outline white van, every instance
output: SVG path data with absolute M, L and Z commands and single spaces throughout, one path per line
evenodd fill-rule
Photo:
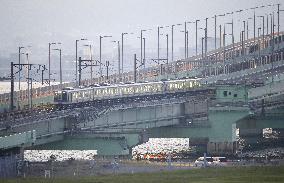
M 206 157 L 205 161 L 204 158 L 205 157 L 200 157 L 195 161 L 194 165 L 197 167 L 200 167 L 211 166 L 212 163 L 213 165 L 213 158 L 211 157 Z
M 216 166 L 223 166 L 227 165 L 227 158 L 225 157 L 213 157 L 213 164 Z

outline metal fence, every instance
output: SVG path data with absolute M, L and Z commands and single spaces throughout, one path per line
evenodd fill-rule
M 19 163 L 17 163 L 18 161 L 17 162 L 17 157 L 13 155 L 12 156 L 8 156 L 0 157 L 0 178 L 5 178 L 16 177 L 18 173 L 18 169 Z

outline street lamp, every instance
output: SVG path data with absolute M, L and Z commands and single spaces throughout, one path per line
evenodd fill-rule
M 241 37 L 243 37 L 239 39 L 245 39 L 246 23 L 245 19 L 244 21 L 243 19 L 243 33 L 241 33 Z
M 121 73 L 123 73 L 124 59 L 124 35 L 130 34 L 134 34 L 135 33 L 130 33 L 124 32 L 126 33 L 121 33 L 121 48 L 122 46 L 121 53 Z
M 172 25 L 171 27 L 172 41 L 172 51 L 171 49 L 172 53 L 172 62 L 174 58 L 173 59 L 174 55 L 173 57 L 174 53 L 173 55 L 174 47 L 174 26 L 180 26 L 183 24 L 175 24 L 177 25 Z
M 277 4 L 277 14 L 278 26 L 278 30 L 277 33 L 279 38 L 280 30 L 280 26 L 279 19 L 280 21 L 279 15 L 280 17 L 280 10 L 281 12 L 280 8 L 280 4 Z M 279 44 L 278 43 L 278 45 L 279 45 Z
M 215 16 L 211 18 L 214 18 L 214 25 L 215 39 L 215 49 L 217 49 L 217 17 L 221 17 L 226 15 L 225 14 L 222 14 L 218 15 L 213 15 Z M 221 37 L 220 38 L 221 40 Z
M 165 28 L 162 26 L 158 26 L 158 64 L 160 60 L 160 51 L 159 53 L 160 49 L 160 45 L 159 40 L 160 42 L 159 38 L 160 34 L 160 29 Z
M 188 37 L 187 24 L 195 23 L 196 22 L 187 21 L 189 22 L 184 22 L 184 27 L 185 25 L 184 29 L 185 27 L 184 31 L 185 35 L 185 59 L 188 58 Z
M 206 27 L 204 28 L 197 28 L 200 30 L 204 30 L 204 37 L 202 37 L 202 60 L 204 56 L 204 51 L 207 49 L 203 49 L 207 46 L 205 46 L 206 34 L 207 28 Z M 203 66 L 203 61 L 202 64 Z M 205 55 L 206 57 L 206 54 Z
M 18 60 L 19 66 L 20 68 L 21 60 L 21 49 L 25 48 L 21 46 L 19 47 L 18 48 Z M 19 84 L 18 82 L 19 92 L 21 90 L 20 87 L 20 81 L 21 83 L 20 78 L 20 69 L 19 71 Z
M 75 42 L 76 52 L 75 50 L 76 54 L 76 87 L 78 87 L 78 55 L 77 57 L 78 52 L 77 47 L 78 47 L 78 43 L 80 40 L 83 41 L 88 39 L 85 38 L 83 38 L 79 40 L 76 40 Z
M 284 10 L 280 10 L 280 4 L 277 4 L 278 8 L 277 15 L 278 13 L 278 19 L 277 17 L 278 21 L 278 36 L 279 38 L 280 30 L 280 21 L 279 23 L 280 19 L 280 11 L 284 11 Z M 279 48 L 279 43 L 278 45 L 278 50 Z
M 234 26 L 233 20 L 232 18 L 232 22 L 226 23 L 225 22 L 224 28 L 226 24 L 229 25 L 231 25 L 231 31 L 232 41 L 233 51 L 233 55 L 232 55 L 234 59 L 234 53 L 235 55 L 234 48 L 235 50 L 234 43 L 234 31 L 233 24 Z
M 144 51 L 143 58 L 144 68 L 145 66 L 146 61 L 145 54 L 145 48 L 146 42 L 146 38 L 144 36 L 143 40 L 144 46 L 143 44 Z
M 249 17 L 246 22 L 246 31 L 247 37 L 246 35 L 247 39 L 249 39 L 249 20 L 253 20 L 253 18 L 251 17 Z
M 142 42 L 143 38 L 143 32 L 146 32 L 148 30 L 141 30 L 140 33 L 140 60 L 141 62 L 144 66 L 145 69 L 145 64 L 142 59 L 143 59 L 143 55 L 142 57 L 143 53 L 142 51 L 143 47 L 143 40 Z
M 48 68 L 49 72 L 49 76 L 48 77 L 49 87 L 51 84 L 51 51 L 50 50 L 52 45 L 56 45 L 56 44 L 60 45 L 62 43 L 58 42 L 58 43 L 53 42 L 51 43 L 47 43 L 49 44 L 48 57 L 48 61 L 49 67 L 48 65 L 49 70 Z
M 258 30 L 258 57 L 260 57 L 260 37 L 259 39 L 260 35 L 261 27 L 259 27 Z
M 61 51 L 63 50 L 59 49 L 52 49 L 55 50 L 59 51 L 59 52 L 60 66 L 59 64 L 60 68 L 59 67 L 60 70 L 60 86 L 62 89 L 62 68 L 61 55 Z
M 120 75 L 121 74 L 120 69 L 121 71 L 120 66 L 120 41 L 112 41 L 110 42 L 117 43 L 118 55 L 118 74 Z
M 92 45 L 90 44 L 85 44 L 87 45 L 82 45 L 89 48 L 90 55 L 90 59 L 91 65 L 90 63 L 91 67 L 90 65 L 91 69 L 91 85 L 93 82 L 93 65 L 92 50 Z
M 253 7 L 255 8 L 249 8 L 253 10 L 254 10 L 253 20 L 254 28 L 254 45 L 255 43 L 255 39 L 256 35 L 255 37 L 256 31 L 256 24 L 255 26 L 256 22 L 256 18 L 255 9 L 259 8 L 257 7 Z M 255 51 L 255 50 L 254 49 L 254 51 Z
M 209 18 L 205 18 L 205 40 L 204 38 L 205 46 L 205 57 L 207 57 L 207 39 L 208 35 L 207 37 L 208 32 L 207 34 L 208 30 L 208 27 L 207 29 L 208 23 L 207 25 L 208 19 Z
M 263 41 L 264 39 L 264 28 L 265 30 L 264 23 L 265 17 L 263 16 L 258 16 L 256 17 L 262 18 L 262 25 L 263 23 L 262 27 L 263 35 Z
M 219 32 L 220 36 L 219 34 L 220 40 L 219 48 L 223 47 L 222 46 L 222 25 L 220 23 L 219 28 Z
M 245 30 L 241 31 L 241 42 L 242 48 L 241 55 L 245 55 L 244 46 L 245 35 L 245 31 L 243 31 Z
M 202 37 L 202 50 L 201 48 L 202 52 L 202 60 L 204 57 L 204 37 Z
M 49 73 L 48 76 L 49 74 L 48 78 L 49 86 L 51 85 L 51 81 L 50 83 L 51 79 L 50 81 L 51 73 L 51 64 L 50 53 L 51 45 L 55 45 L 57 43 L 54 42 L 52 43 L 48 43 L 49 47 L 48 48 L 48 65 L 49 63 L 48 69 Z
M 99 39 L 100 43 L 100 50 L 99 57 L 100 71 L 100 77 L 102 77 L 102 66 L 101 57 L 102 47 L 101 46 L 102 42 L 102 38 L 108 38 L 113 36 L 107 36 L 109 35 L 105 36 L 99 36 L 100 40 Z

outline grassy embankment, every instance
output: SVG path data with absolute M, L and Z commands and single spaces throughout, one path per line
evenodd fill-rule
M 167 183 L 204 183 L 226 183 L 231 182 L 238 183 L 236 182 L 249 183 L 260 183 L 267 182 L 271 183 L 276 182 L 284 182 L 284 166 L 276 167 L 239 167 L 217 168 L 196 169 L 188 170 L 181 170 L 169 172 L 149 173 L 125 174 L 115 175 L 111 175 L 88 177 L 80 177 L 58 178 L 54 179 L 34 178 L 18 179 L 0 180 L 0 182 L 17 183 L 46 183 L 50 182 L 55 183 L 123 183 L 127 182 L 132 183 L 160 183 L 158 182 Z

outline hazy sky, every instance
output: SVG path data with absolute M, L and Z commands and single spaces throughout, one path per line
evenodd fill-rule
M 87 37 L 97 49 L 99 35 L 112 35 L 112 40 L 120 39 L 121 32 L 135 32 L 137 35 L 127 38 L 126 44 L 136 44 L 139 48 L 139 41 L 137 38 L 140 29 L 144 29 L 153 28 L 152 33 L 147 33 L 153 44 L 156 40 L 156 27 L 159 25 L 169 25 L 197 19 L 203 19 L 206 17 L 211 17 L 215 14 L 221 14 L 227 12 L 273 3 L 274 4 L 281 2 L 281 0 L 0 0 L 0 18 L 1 22 L 0 31 L 0 51 L 11 52 L 17 52 L 18 45 L 31 45 L 36 48 L 32 50 L 39 53 L 41 49 L 47 49 L 47 42 L 58 41 L 65 43 L 61 46 L 66 49 L 65 53 L 74 53 L 74 43 L 76 39 Z M 258 10 L 260 15 L 268 10 Z M 111 46 L 110 41 L 105 41 L 106 46 Z M 209 22 L 209 27 L 213 25 L 213 18 Z M 213 36 L 213 31 L 209 32 L 209 36 Z M 240 16 L 249 15 L 249 12 Z M 180 36 L 182 39 L 182 32 Z

